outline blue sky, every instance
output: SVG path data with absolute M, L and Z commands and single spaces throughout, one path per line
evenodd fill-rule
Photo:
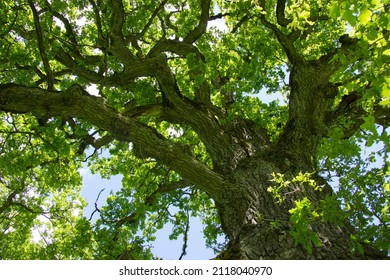
M 81 192 L 82 197 L 89 203 L 84 212 L 85 215 L 88 219 L 95 208 L 94 204 L 99 193 L 102 189 L 106 189 L 101 194 L 98 203 L 98 208 L 104 205 L 107 197 L 112 189 L 114 192 L 120 189 L 122 185 L 121 176 L 112 176 L 110 180 L 103 179 L 97 174 L 92 174 L 86 166 L 80 171 L 83 178 L 83 188 Z M 198 260 L 210 259 L 215 256 L 212 250 L 205 247 L 202 230 L 204 228 L 198 218 L 191 218 L 190 223 L 190 227 L 187 254 L 183 259 L 192 260 Z M 169 240 L 169 235 L 171 232 L 172 227 L 169 223 L 162 230 L 158 231 L 156 240 L 152 245 L 152 252 L 157 256 L 164 259 L 171 259 L 175 260 L 180 257 L 182 250 L 182 236 L 177 240 Z

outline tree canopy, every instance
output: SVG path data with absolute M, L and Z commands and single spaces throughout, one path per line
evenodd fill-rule
M 284 218 L 287 214 L 288 229 L 295 246 L 302 246 L 309 255 L 320 247 L 326 247 L 327 241 L 311 224 L 348 223 L 353 229 L 349 235 L 352 246 L 349 250 L 363 254 L 367 247 L 386 252 L 390 249 L 390 167 L 388 159 L 390 112 L 390 50 L 389 46 L 390 4 L 385 0 L 309 0 L 258 0 L 254 1 L 234 0 L 74 0 L 17 0 L 0 2 L 0 259 L 153 259 L 149 245 L 155 238 L 156 232 L 168 223 L 174 224 L 171 239 L 183 238 L 183 256 L 186 250 L 190 216 L 199 217 L 203 223 L 206 244 L 218 254 L 225 251 L 238 235 L 243 241 L 242 230 L 235 230 L 237 222 L 229 219 L 239 207 L 248 207 L 242 227 L 262 224 L 273 229 L 284 227 Z M 85 217 L 83 211 L 87 203 L 81 196 L 82 180 L 80 173 L 83 164 L 104 178 L 119 174 L 123 176 L 121 189 L 109 196 L 104 207 L 96 207 L 94 217 Z M 259 203 L 249 218 L 250 203 L 230 208 L 225 204 L 229 182 L 248 177 L 243 170 L 256 162 L 261 172 L 249 180 L 262 181 L 261 191 L 273 196 L 272 206 Z M 284 214 L 272 216 L 279 204 Z M 218 243 L 220 236 L 226 237 L 226 242 Z M 323 189 L 321 198 L 313 199 Z

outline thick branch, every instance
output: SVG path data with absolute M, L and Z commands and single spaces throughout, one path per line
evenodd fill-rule
M 14 190 L 14 191 L 10 193 L 4 202 L 3 205 L 0 206 L 0 214 L 1 214 L 11 206 L 13 202 L 13 199 L 22 191 L 16 190 Z
M 176 81 L 175 77 L 168 66 L 166 65 L 160 65 L 159 74 L 157 78 L 162 91 L 171 104 L 174 110 L 170 112 L 170 116 L 174 116 L 174 118 L 177 122 L 191 126 L 194 131 L 198 134 L 201 140 L 205 145 L 207 150 L 216 162 L 222 162 L 228 165 L 229 159 L 225 158 L 226 151 L 230 146 L 229 137 L 224 134 L 223 130 L 211 111 L 211 109 L 206 106 L 202 108 L 198 107 L 195 103 L 182 96 Z
M 276 25 L 267 20 L 264 14 L 260 14 L 259 18 L 260 18 L 261 23 L 266 27 L 273 31 L 274 34 L 279 42 L 282 46 L 289 60 L 292 64 L 301 62 L 303 60 L 299 54 L 297 52 L 293 44 L 295 39 L 296 39 L 296 36 L 290 36 L 293 34 L 295 35 L 295 32 L 293 31 L 288 35 L 283 34 Z M 277 9 L 279 9 L 279 13 L 283 12 L 283 18 L 284 16 L 284 9 L 283 4 L 279 3 L 285 1 L 278 1 L 278 5 Z M 265 2 L 266 1 L 262 0 L 260 4 L 264 11 L 266 11 L 265 6 Z
M 97 139 L 92 136 L 94 135 L 88 135 L 83 137 L 71 136 L 71 138 L 80 140 L 79 141 L 79 148 L 77 152 L 78 155 L 82 155 L 85 151 L 88 146 L 92 146 L 95 150 L 99 149 L 104 146 L 105 146 L 114 140 L 114 138 L 110 135 L 106 135 L 102 137 Z
M 64 69 L 62 70 L 57 72 L 53 72 L 53 75 L 55 79 L 54 82 L 55 84 L 59 82 L 61 80 L 57 79 L 56 78 L 56 77 L 60 77 L 66 75 L 66 74 L 70 74 L 73 72 L 69 69 Z M 35 86 L 38 86 L 45 82 L 47 82 L 47 77 L 46 76 L 42 77 L 37 81 L 35 82 Z
M 194 30 L 189 33 L 183 41 L 187 43 L 193 43 L 206 31 L 209 18 L 209 14 L 211 2 L 211 0 L 202 0 L 201 3 L 201 14 L 198 25 L 196 26 Z
M 171 52 L 184 57 L 189 54 L 193 53 L 203 60 L 205 59 L 203 55 L 200 52 L 197 47 L 196 47 L 191 44 L 185 42 L 181 42 L 177 40 L 162 40 L 158 42 L 157 42 L 149 52 L 147 56 L 148 57 L 153 57 L 161 53 L 166 52 Z
M 252 18 L 253 18 L 253 14 L 252 16 L 250 12 L 247 12 L 239 21 L 232 29 L 231 33 L 235 33 L 244 23 Z
M 71 69 L 75 74 L 91 83 L 99 84 L 104 82 L 104 85 L 109 86 L 125 86 L 129 84 L 132 79 L 139 77 L 153 76 L 157 74 L 157 70 L 156 70 L 161 63 L 166 60 L 165 56 L 157 56 L 146 59 L 141 62 L 137 61 L 132 62 L 131 66 L 126 67 L 123 71 L 119 73 L 115 73 L 110 76 L 106 77 L 95 72 L 91 70 L 85 68 L 81 66 L 64 50 L 61 47 L 56 55 L 56 59 L 64 65 Z
M 111 38 L 109 51 L 113 53 L 116 57 L 120 58 L 123 63 L 129 65 L 135 60 L 135 57 L 127 47 L 125 43 L 124 37 L 122 31 L 123 25 L 125 21 L 125 13 L 122 0 L 111 0 L 112 9 L 111 20 L 111 25 L 110 38 Z
M 330 69 L 333 73 L 342 66 L 340 59 L 337 59 L 337 56 L 343 56 L 343 64 L 348 63 L 346 64 L 352 63 L 360 59 L 365 59 L 362 57 L 361 50 L 358 39 L 349 37 L 349 35 L 345 34 L 338 39 L 341 44 L 341 46 L 330 52 L 322 56 L 318 59 L 316 63 L 323 65 L 327 65 L 328 69 Z
M 123 114 L 128 117 L 135 118 L 143 116 L 150 117 L 161 117 L 165 120 L 164 115 L 171 111 L 170 109 L 165 107 L 163 103 L 158 103 L 160 104 L 150 104 L 137 106 L 129 108 L 125 108 L 125 112 L 124 110 Z
M 225 17 L 225 16 L 229 16 L 233 14 L 231 13 L 219 13 L 215 15 L 209 17 L 209 21 L 211 21 L 221 19 Z
M 55 57 L 58 61 L 67 67 L 72 70 L 72 72 L 76 74 L 82 78 L 88 81 L 93 83 L 98 84 L 102 81 L 104 77 L 100 75 L 93 71 L 87 69 L 78 65 L 68 53 L 62 48 L 60 48 L 57 53 Z
M 382 125 L 387 128 L 390 127 L 390 109 L 389 107 L 385 107 L 378 105 L 374 107 L 374 112 L 375 119 L 377 124 Z
M 284 27 L 286 27 L 290 22 L 291 24 L 291 20 L 287 19 L 285 16 L 285 14 L 286 0 L 278 0 L 277 3 L 276 13 L 277 19 L 278 24 Z
M 188 110 L 189 105 L 188 103 L 181 93 L 176 81 L 176 79 L 169 66 L 168 67 L 167 59 L 161 61 L 158 65 L 158 69 L 156 73 L 156 77 L 162 91 L 164 95 L 171 104 L 172 105 L 179 110 Z
M 122 37 L 122 29 L 125 19 L 125 13 L 122 0 L 111 0 L 112 11 L 111 18 L 111 33 L 115 35 L 115 36 Z
M 135 120 L 128 118 L 107 106 L 103 100 L 90 95 L 84 90 L 80 86 L 74 85 L 65 91 L 61 92 L 57 92 L 36 88 L 31 88 L 12 84 L 0 85 L 0 110 L 9 112 L 20 113 L 31 113 L 38 117 L 47 117 L 60 116 L 65 118 L 76 117 L 86 120 L 97 127 L 108 132 L 117 140 L 132 142 L 137 147 L 139 156 L 155 158 L 159 162 L 170 167 L 204 191 L 212 196 L 223 188 L 223 180 L 221 176 L 208 168 L 207 166 L 193 158 L 177 144 L 170 141 L 158 134 L 156 130 Z
M 343 117 L 349 120 L 351 124 L 343 130 L 346 138 L 353 135 L 363 122 L 362 116 L 367 115 L 365 111 L 357 101 L 361 99 L 354 94 L 347 95 L 335 110 L 333 110 L 334 100 L 338 94 L 338 86 L 330 83 L 331 76 L 341 67 L 345 67 L 352 63 L 358 59 L 364 59 L 359 52 L 358 40 L 349 37 L 346 35 L 340 38 L 341 46 L 316 60 L 310 61 L 303 60 L 294 62 L 291 68 L 290 78 L 289 117 L 283 132 L 276 146 L 276 150 L 281 151 L 286 151 L 285 155 L 289 155 L 295 158 L 295 165 L 304 163 L 308 166 L 312 165 L 311 161 L 321 138 L 327 135 L 330 126 L 335 123 L 339 122 Z M 376 109 L 378 112 L 378 121 L 386 122 L 380 109 Z M 335 56 L 343 56 L 343 63 Z
M 65 43 L 70 45 L 70 50 L 77 58 L 81 60 L 85 63 L 89 65 L 91 64 L 95 64 L 101 60 L 100 56 L 94 55 L 87 56 L 83 56 L 80 52 L 80 46 L 77 40 L 77 37 L 73 27 L 72 26 L 68 19 L 63 15 L 53 9 L 51 5 L 48 1 L 45 1 L 46 6 L 48 10 L 51 14 L 62 22 L 64 26 L 66 31 L 66 35 L 69 39 L 71 41 L 66 41 Z M 102 30 L 98 27 L 99 32 Z

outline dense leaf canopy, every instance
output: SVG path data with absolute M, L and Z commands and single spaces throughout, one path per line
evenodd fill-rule
M 390 189 L 388 156 L 390 113 L 390 50 L 389 46 L 390 8 L 386 0 L 346 0 L 340 1 L 310 0 L 272 1 L 216 0 L 110 0 L 18 0 L 0 1 L 0 259 L 112 259 L 118 258 L 155 259 L 148 246 L 155 238 L 156 232 L 168 223 L 174 224 L 171 239 L 183 238 L 183 254 L 185 253 L 190 216 L 199 217 L 203 223 L 206 244 L 217 253 L 226 248 L 216 240 L 224 234 L 214 200 L 226 175 L 234 171 L 241 158 L 259 153 L 266 148 L 289 157 L 296 170 L 319 174 L 333 186 L 336 195 L 321 201 L 312 212 L 310 200 L 301 199 L 291 211 L 291 221 L 299 225 L 303 209 L 310 209 L 309 219 L 335 220 L 345 218 L 357 229 L 352 240 L 368 243 L 382 250 L 390 250 Z M 93 218 L 83 216 L 86 203 L 80 195 L 82 187 L 81 167 L 86 166 L 106 179 L 119 174 L 123 176 L 121 189 L 108 197 L 105 206 L 96 208 Z M 255 128 L 259 137 L 255 144 L 246 146 L 235 132 L 250 125 Z M 281 174 L 273 174 L 270 190 L 281 201 L 280 190 L 289 184 Z M 235 157 L 228 157 L 225 152 L 228 145 L 241 148 Z M 292 93 L 306 87 L 311 89 L 309 96 Z M 300 181 L 311 182 L 302 172 Z M 296 236 L 297 243 L 305 244 L 301 236 Z M 318 239 L 307 235 L 315 245 Z M 311 82 L 322 87 L 311 88 Z

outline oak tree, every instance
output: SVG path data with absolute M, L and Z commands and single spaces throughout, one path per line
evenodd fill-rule
M 74 0 L 16 0 L 0 2 L 0 259 L 155 259 L 148 245 L 154 240 L 156 232 L 169 222 L 174 225 L 171 238 L 183 237 L 183 256 L 186 251 L 190 216 L 197 216 L 203 221 L 206 244 L 215 250 L 218 259 L 386 259 L 390 241 L 389 197 L 390 193 L 388 154 L 390 114 L 389 42 L 390 8 L 387 0 L 309 0 L 258 0 L 254 1 L 234 0 Z M 81 198 L 82 179 L 79 171 L 83 164 L 105 178 L 119 174 L 123 176 L 121 189 L 109 196 L 104 207 L 97 207 L 91 220 L 82 213 L 87 203 Z

